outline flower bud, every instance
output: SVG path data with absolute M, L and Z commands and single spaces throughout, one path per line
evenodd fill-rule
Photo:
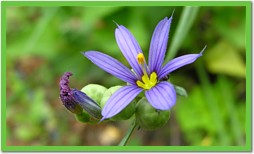
M 118 121 L 119 120 L 125 120 L 129 119 L 134 113 L 136 104 L 133 100 L 129 105 L 125 106 L 127 107 L 125 108 L 119 113 L 111 118 L 110 120 Z M 101 100 L 101 103 L 100 103 L 103 108 L 104 106 L 107 101 L 111 96 L 114 92 L 115 92 L 120 88 L 123 86 L 113 86 L 115 87 L 110 87 L 104 94 Z
M 159 128 L 160 128 L 166 124 L 169 119 L 170 115 L 170 111 L 169 110 L 161 111 L 157 110 L 151 106 L 149 102 L 148 102 L 146 98 L 142 98 L 137 104 L 135 115 L 136 115 L 137 124 L 142 128 L 148 130 L 153 130 Z
M 112 87 L 111 87 L 105 91 L 101 99 L 101 100 L 100 104 L 102 108 L 103 108 L 107 101 L 114 92 L 115 92 L 123 86 L 114 86 Z
M 99 105 L 84 93 L 81 91 L 74 89 L 72 90 L 72 94 L 76 102 L 86 111 L 91 115 L 96 118 L 98 119 L 102 118 L 101 113 L 101 109 Z
M 68 83 L 69 85 L 69 77 L 73 75 L 71 74 L 73 73 L 67 72 L 61 77 L 59 85 L 60 87 L 60 97 L 64 106 L 71 112 L 75 114 L 81 114 L 83 111 L 82 107 L 77 103 L 73 97 L 72 93 L 71 92 L 72 90 L 70 89 Z
M 68 110 L 77 115 L 81 120 L 81 116 L 83 118 L 82 121 L 87 121 L 87 120 L 89 117 L 91 121 L 91 119 L 93 117 L 98 119 L 102 118 L 101 113 L 101 109 L 99 105 L 84 93 L 83 92 L 76 89 L 73 89 L 69 88 L 69 77 L 73 74 L 69 72 L 66 72 L 62 77 L 59 84 L 60 88 L 60 97 L 64 105 Z M 83 111 L 83 109 L 89 114 L 87 117 L 86 115 Z M 92 116 L 91 118 L 89 115 L 91 115 Z
M 107 89 L 108 88 L 106 88 L 103 86 L 96 84 L 89 84 L 87 85 L 80 90 L 83 92 L 96 102 L 100 105 L 101 100 L 103 95 Z

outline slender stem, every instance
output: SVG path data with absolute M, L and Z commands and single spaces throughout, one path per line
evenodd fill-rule
M 165 59 L 165 62 L 167 62 L 171 59 L 177 54 L 177 50 L 178 50 L 181 44 L 185 38 L 194 22 L 195 19 L 198 11 L 199 9 L 199 7 L 185 6 L 183 10 L 177 26 L 177 28 L 172 40 L 172 42 L 169 47 L 168 52 Z
M 136 123 L 136 119 L 135 119 L 132 125 L 128 130 L 126 134 L 121 141 L 118 146 L 126 146 L 127 143 L 130 137 L 137 125 Z

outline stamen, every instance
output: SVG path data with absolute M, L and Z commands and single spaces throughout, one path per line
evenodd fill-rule
M 153 82 L 157 82 L 157 75 L 154 71 L 150 76 L 150 81 Z
M 142 65 L 143 64 L 145 63 L 145 59 L 143 53 L 139 53 L 137 56 L 138 63 Z
M 144 89 L 148 90 L 152 88 L 152 87 L 156 85 L 157 81 L 157 74 L 154 72 L 153 71 L 150 75 L 150 79 L 147 72 L 148 69 L 146 63 L 145 58 L 143 54 L 144 53 L 140 53 L 137 55 L 137 59 L 138 63 L 142 66 L 143 75 L 141 79 L 141 82 L 140 80 L 136 81 L 137 86 L 138 86 Z
M 137 82 L 136 82 L 139 87 L 143 87 L 144 89 L 145 85 L 143 82 L 142 82 L 138 80 Z
M 145 76 L 147 76 L 148 79 L 148 77 L 146 69 L 147 67 L 144 55 L 142 54 L 144 53 L 139 53 L 137 56 L 137 60 L 140 65 L 142 66 L 142 70 Z

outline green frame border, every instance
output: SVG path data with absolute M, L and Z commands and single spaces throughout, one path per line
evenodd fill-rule
M 251 106 L 252 97 L 251 93 L 252 77 L 252 73 L 251 66 L 252 68 L 251 37 L 251 1 L 184 1 L 138 1 L 95 1 L 64 1 L 66 2 L 54 1 L 51 2 L 47 1 L 5 1 L 1 1 L 1 18 L 2 23 L 1 28 L 2 34 L 6 34 L 6 7 L 13 6 L 245 6 L 246 8 L 246 145 L 244 146 L 7 146 L 6 143 L 7 140 L 6 135 L 6 35 L 1 36 L 2 41 L 1 66 L 2 66 L 1 91 L 2 101 L 1 105 L 2 119 L 1 117 L 2 125 L 2 131 L 1 129 L 2 136 L 1 140 L 2 151 L 145 151 L 149 152 L 156 151 L 252 151 L 251 135 L 252 137 L 251 112 L 252 104 Z

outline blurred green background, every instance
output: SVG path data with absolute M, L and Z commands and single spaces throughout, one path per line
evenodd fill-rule
M 129 127 L 131 121 L 111 122 L 95 125 L 84 124 L 77 121 L 73 115 L 63 106 L 59 98 L 59 80 L 64 71 L 71 71 L 75 75 L 71 77 L 70 86 L 80 89 L 91 82 L 103 85 L 108 88 L 115 85 L 124 84 L 122 81 L 106 73 L 94 65 L 80 53 L 83 51 L 96 50 L 109 54 L 129 66 L 115 42 L 114 31 L 116 27 L 114 21 L 127 27 L 137 39 L 147 58 L 152 33 L 157 23 L 166 16 L 170 17 L 174 9 L 174 16 L 171 26 L 168 48 L 170 47 L 174 35 L 184 7 L 7 7 L 6 13 L 7 45 L 6 57 L 7 67 L 7 145 L 117 145 Z M 205 52 L 195 63 L 184 67 L 170 74 L 171 83 L 184 87 L 187 91 L 189 98 L 179 96 L 176 104 L 172 109 L 170 121 L 162 128 L 154 131 L 137 130 L 132 136 L 128 145 L 199 145 L 203 146 L 224 145 L 245 145 L 246 131 L 245 125 L 246 95 L 246 80 L 245 76 L 246 58 L 245 30 L 246 24 L 245 7 L 200 7 L 190 29 L 177 52 L 176 56 L 193 53 L 199 53 L 203 47 L 207 45 Z

